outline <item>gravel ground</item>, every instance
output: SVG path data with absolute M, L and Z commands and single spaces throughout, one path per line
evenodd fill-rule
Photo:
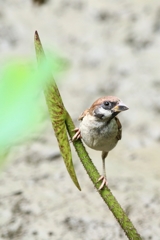
M 38 29 L 43 45 L 47 48 L 55 49 L 70 62 L 70 68 L 57 83 L 66 107 L 78 127 L 77 118 L 83 110 L 90 106 L 96 98 L 106 95 L 115 95 L 122 99 L 130 109 L 119 116 L 123 126 L 123 137 L 117 146 L 109 155 L 106 162 L 109 185 L 114 194 L 133 222 L 139 232 L 145 240 L 160 240 L 160 189 L 159 185 L 160 177 L 160 81 L 160 64 L 158 60 L 160 56 L 160 4 L 158 0 L 146 1 L 137 1 L 73 0 L 50 0 L 41 5 L 31 1 L 15 0 L 0 1 L 0 44 L 1 58 L 22 56 L 35 58 L 33 40 L 34 31 Z M 73 159 L 82 191 L 78 191 L 73 184 L 66 170 L 58 149 L 57 143 L 50 123 L 43 95 L 42 97 L 43 120 L 40 124 L 40 132 L 33 133 L 31 141 L 13 148 L 9 156 L 10 160 L 3 170 L 0 177 L 0 240 L 47 240 L 51 239 L 58 240 L 112 240 L 127 239 L 114 218 L 95 190 L 73 149 Z M 87 149 L 99 171 L 102 166 L 100 153 L 93 150 Z

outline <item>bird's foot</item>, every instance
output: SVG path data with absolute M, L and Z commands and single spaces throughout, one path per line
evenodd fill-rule
M 72 138 L 72 142 L 77 140 L 81 138 L 81 133 L 79 128 L 75 128 L 73 131 L 75 132 L 75 134 Z
M 101 176 L 98 180 L 97 183 L 101 181 L 102 181 L 102 182 L 98 190 L 104 189 L 103 188 L 105 185 L 108 186 L 107 178 L 105 176 Z

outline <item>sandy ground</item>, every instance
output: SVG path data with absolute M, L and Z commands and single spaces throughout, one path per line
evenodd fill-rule
M 109 155 L 106 163 L 109 185 L 114 194 L 133 222 L 139 232 L 145 240 L 151 239 L 160 240 L 160 154 L 160 22 L 160 4 L 158 0 L 136 1 L 75 0 L 51 0 L 41 6 L 34 4 L 30 1 L 16 0 L 0 1 L 0 45 L 1 57 L 12 56 L 31 56 L 35 58 L 33 40 L 34 31 L 38 30 L 44 46 L 55 49 L 63 56 L 69 60 L 71 67 L 58 83 L 65 105 L 78 127 L 77 118 L 82 111 L 91 105 L 96 98 L 106 95 L 115 95 L 121 98 L 129 107 L 129 111 L 119 115 L 123 126 L 123 139 Z M 73 184 L 66 170 L 58 149 L 57 143 L 50 123 L 44 99 L 42 94 L 43 120 L 40 125 L 41 132 L 34 133 L 31 141 L 14 148 L 10 154 L 10 160 L 2 172 L 0 178 L 0 240 L 46 240 L 50 239 L 59 240 L 112 240 L 127 239 L 114 218 L 95 190 L 73 149 L 73 159 L 82 191 L 78 191 Z M 102 166 L 100 153 L 87 149 L 100 172 Z

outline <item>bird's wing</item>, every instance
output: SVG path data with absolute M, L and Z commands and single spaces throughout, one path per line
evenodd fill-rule
M 122 126 L 118 118 L 116 116 L 115 119 L 117 123 L 118 127 L 118 131 L 116 139 L 117 138 L 119 140 L 121 140 L 122 136 Z
M 87 109 L 79 116 L 78 120 L 83 120 L 83 119 L 87 114 L 89 111 L 89 109 Z

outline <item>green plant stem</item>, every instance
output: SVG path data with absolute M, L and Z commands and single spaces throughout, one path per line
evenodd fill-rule
M 50 117 L 52 124 L 58 143 L 61 153 L 68 172 L 69 173 L 72 180 L 78 189 L 81 190 L 75 171 L 74 166 L 72 160 L 72 158 L 70 146 L 67 134 L 65 122 L 67 112 L 65 108 L 61 97 L 57 86 L 53 78 L 51 72 L 50 74 L 51 69 L 47 69 L 46 76 L 47 76 L 46 83 L 44 87 L 44 93 L 46 100 Z M 39 67 L 40 69 L 42 65 L 46 60 L 43 48 L 37 31 L 35 33 L 35 47 L 37 59 Z
M 80 139 L 79 141 L 74 141 L 73 144 L 82 163 L 86 171 L 94 185 L 97 189 L 100 195 L 111 211 L 128 237 L 128 239 L 133 240 L 141 240 L 141 238 L 134 226 L 118 202 L 113 195 L 111 191 L 108 187 L 105 186 L 102 190 L 98 190 L 101 183 L 97 183 L 97 179 L 99 179 L 100 175 L 94 165 L 85 148 Z M 66 120 L 66 124 L 68 132 L 71 138 L 72 138 L 74 134 L 73 132 L 74 126 L 74 124 L 71 118 L 68 113 L 68 115 Z

